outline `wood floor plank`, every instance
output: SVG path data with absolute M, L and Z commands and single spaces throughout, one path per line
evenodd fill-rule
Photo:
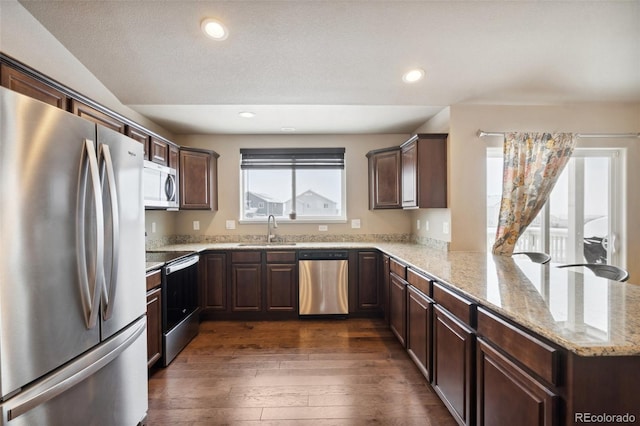
M 178 356 L 168 368 L 152 370 L 150 374 L 148 426 L 258 425 L 335 426 L 345 425 L 354 426 L 375 424 L 390 425 L 455 425 L 453 418 L 384 323 L 377 319 L 349 319 L 342 320 L 260 321 L 253 322 L 213 321 L 202 322 L 200 333 Z

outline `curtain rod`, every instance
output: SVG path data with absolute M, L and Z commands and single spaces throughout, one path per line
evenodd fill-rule
M 640 133 L 595 133 L 591 134 L 587 133 L 577 133 L 576 136 L 580 138 L 640 138 Z M 506 132 L 486 132 L 481 130 L 477 130 L 477 136 L 480 138 L 487 136 L 504 136 Z

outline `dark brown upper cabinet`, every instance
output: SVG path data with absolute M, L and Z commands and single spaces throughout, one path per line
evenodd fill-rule
M 41 81 L 5 64 L 0 64 L 0 75 L 1 85 L 9 89 L 46 103 L 62 109 L 66 111 L 68 98 L 65 94 Z
M 219 155 L 213 151 L 190 148 L 181 148 L 179 152 L 180 165 L 179 169 L 180 183 L 180 209 L 203 210 L 218 210 L 217 184 L 217 159 Z
M 394 147 L 385 149 L 370 151 L 367 155 L 369 163 L 369 209 L 388 209 L 401 208 L 401 151 L 399 147 Z
M 71 99 L 70 106 L 70 111 L 74 114 L 83 118 L 121 133 L 126 134 L 126 127 L 124 122 L 101 111 L 83 102 L 76 99 Z
M 447 208 L 447 134 L 418 134 L 401 145 L 402 180 L 402 208 Z

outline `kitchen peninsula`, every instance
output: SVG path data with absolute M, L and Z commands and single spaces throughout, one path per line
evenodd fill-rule
M 249 247 L 234 243 L 182 244 L 167 246 L 161 249 L 220 253 L 240 250 L 296 252 L 301 249 L 345 249 L 380 253 L 380 280 L 385 310 L 391 309 L 392 331 L 394 314 L 402 322 L 396 334 L 420 369 L 460 424 L 488 424 L 501 424 L 508 419 L 516 419 L 517 424 L 576 424 L 589 415 L 628 415 L 640 420 L 640 311 L 640 286 L 597 279 L 588 272 L 581 273 L 516 259 L 471 252 L 448 252 L 413 244 L 379 242 L 373 243 L 298 243 L 294 245 L 263 246 L 257 245 Z M 418 336 L 424 349 L 416 348 Z M 424 311 L 415 310 L 415 306 L 422 306 Z

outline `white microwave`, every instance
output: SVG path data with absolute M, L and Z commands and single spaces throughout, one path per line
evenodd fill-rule
M 179 201 L 176 169 L 171 168 L 145 160 L 144 162 L 143 177 L 144 205 L 146 209 L 178 209 L 179 205 Z

